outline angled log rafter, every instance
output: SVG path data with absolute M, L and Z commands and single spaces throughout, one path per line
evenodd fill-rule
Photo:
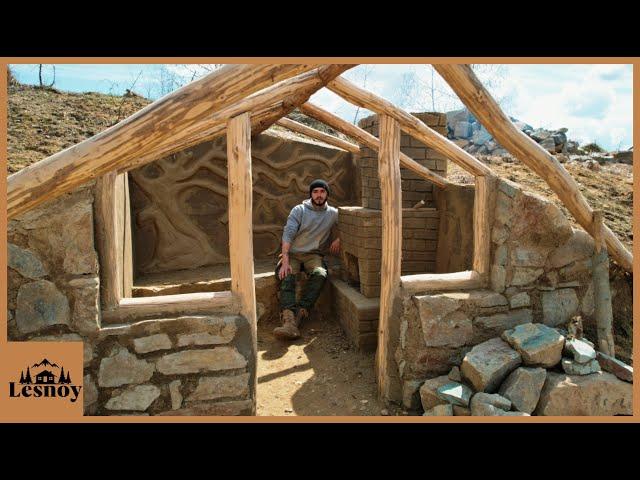
M 114 126 L 80 143 L 32 165 L 9 177 L 7 192 L 8 217 L 11 218 L 45 201 L 56 197 L 88 181 L 114 170 L 123 171 L 135 159 L 146 156 L 150 161 L 162 157 L 152 153 L 161 151 L 172 145 L 180 150 L 194 125 L 207 121 L 212 112 L 217 112 L 241 101 L 248 95 L 305 72 L 309 73 L 316 80 L 317 89 L 312 89 L 308 83 L 296 86 L 310 95 L 316 90 L 352 66 L 282 65 L 229 65 L 160 99 Z M 297 100 L 295 87 L 293 93 L 287 91 L 283 92 Z M 225 123 L 230 116 L 220 121 Z
M 311 117 L 358 141 L 377 152 L 380 148 L 380 140 L 364 130 L 309 102 L 307 102 L 299 107 L 302 112 Z M 400 162 L 402 166 L 411 170 L 415 173 L 445 189 L 450 183 L 449 181 L 415 161 L 403 153 L 400 153 Z
M 129 163 L 123 170 L 129 170 L 179 151 L 215 138 L 225 133 L 227 124 L 229 119 L 247 112 L 251 113 L 252 137 L 268 128 L 278 120 L 292 111 L 328 82 L 355 65 L 327 65 L 281 82 L 245 98 L 224 109 L 213 113 L 204 121 L 188 129 L 184 134 L 185 139 L 178 144 L 168 145 L 164 149 L 155 151 L 140 157 Z
M 574 179 L 552 155 L 518 129 L 504 113 L 488 91 L 483 86 L 468 65 L 441 64 L 433 66 L 469 109 L 499 143 L 512 154 L 547 182 L 547 183 L 583 228 L 594 238 L 598 235 L 593 219 L 593 211 L 579 189 Z M 632 271 L 633 256 L 609 228 L 604 226 L 603 236 L 611 256 L 627 271 Z
M 343 78 L 338 78 L 328 83 L 327 88 L 351 103 L 379 114 L 386 114 L 398 121 L 400 128 L 428 146 L 441 153 L 474 175 L 493 175 L 491 169 L 446 138 L 430 128 L 416 117 L 397 107 L 390 102 L 368 91 L 358 87 Z
M 339 138 L 313 128 L 296 121 L 286 118 L 282 118 L 276 122 L 276 124 L 294 132 L 299 133 L 328 144 L 356 154 L 360 154 L 360 149 L 358 145 L 349 142 Z

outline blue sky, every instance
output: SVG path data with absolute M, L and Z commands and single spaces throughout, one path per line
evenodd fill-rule
M 536 127 L 555 129 L 563 127 L 568 128 L 568 137 L 584 143 L 595 141 L 608 150 L 625 149 L 632 145 L 632 107 L 632 66 L 615 64 L 545 65 L 520 65 L 477 65 L 476 71 L 494 97 L 500 101 L 506 113 Z M 83 65 L 66 64 L 55 65 L 56 77 L 55 86 L 62 90 L 77 92 L 94 91 L 119 95 L 133 85 L 133 90 L 144 96 L 155 99 L 195 77 L 207 73 L 207 66 L 195 65 L 124 64 L 112 65 Z M 463 107 L 461 103 L 430 65 L 402 65 L 378 64 L 358 66 L 345 73 L 345 77 L 410 111 L 446 111 Z M 359 110 L 325 89 L 315 94 L 312 101 L 350 121 L 365 116 L 370 112 Z M 17 78 L 24 83 L 38 83 L 38 65 L 11 65 Z M 51 82 L 53 70 L 51 65 L 46 65 L 43 71 L 45 83 Z

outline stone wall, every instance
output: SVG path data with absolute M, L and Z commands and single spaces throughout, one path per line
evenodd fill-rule
M 381 199 L 378 172 L 378 153 L 362 144 L 358 164 L 360 168 L 362 207 L 381 210 Z M 425 201 L 427 207 L 435 207 L 433 195 L 434 185 L 406 168 L 401 167 L 402 201 L 402 208 L 411 208 L 421 200 Z M 401 151 L 417 162 L 442 176 L 446 176 L 447 170 L 447 160 L 444 156 L 403 132 L 401 132 Z M 412 114 L 435 131 L 446 137 L 447 131 L 446 115 L 439 113 L 414 113 Z M 379 120 L 377 115 L 372 115 L 359 121 L 359 126 L 376 137 L 379 137 Z
M 8 226 L 8 340 L 13 341 L 81 341 L 84 345 L 84 387 L 85 415 L 250 415 L 255 413 L 255 394 L 253 390 L 256 353 L 252 349 L 249 325 L 244 317 L 236 315 L 183 316 L 175 318 L 156 318 L 119 326 L 101 327 L 98 257 L 94 243 L 94 181 L 11 220 Z M 262 312 L 270 306 L 258 305 Z
M 189 269 L 228 262 L 228 237 L 226 140 L 224 136 L 152 163 L 130 172 L 135 268 L 136 274 Z M 280 247 L 282 231 L 291 208 L 308 197 L 308 185 L 314 178 L 323 178 L 329 182 L 331 189 L 329 203 L 334 206 L 358 204 L 356 184 L 357 175 L 352 154 L 339 149 L 282 133 L 268 131 L 252 138 L 254 258 L 273 258 Z
M 339 228 L 341 240 L 341 256 L 346 276 L 354 284 L 359 284 L 359 290 L 365 297 L 379 297 L 381 281 L 382 235 L 382 226 L 381 211 L 360 207 L 340 207 L 339 212 Z M 435 272 L 436 249 L 438 234 L 439 212 L 431 208 L 402 210 L 402 258 L 401 271 L 402 275 Z
M 593 325 L 593 284 L 591 278 L 591 259 L 594 250 L 593 241 L 589 235 L 580 230 L 573 229 L 558 207 L 535 195 L 523 192 L 519 186 L 506 180 L 499 180 L 497 190 L 490 205 L 493 212 L 490 286 L 486 289 L 452 292 L 431 292 L 424 294 L 402 294 L 403 308 L 399 344 L 395 346 L 395 356 L 403 386 L 402 401 L 407 408 L 416 408 L 419 404 L 417 390 L 424 380 L 446 374 L 455 365 L 459 365 L 465 354 L 474 346 L 520 324 L 533 322 L 555 327 L 564 325 L 574 314 L 582 314 L 586 325 Z

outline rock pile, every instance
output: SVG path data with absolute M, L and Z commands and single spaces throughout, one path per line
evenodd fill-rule
M 595 350 L 593 344 L 586 339 L 568 338 L 565 331 L 542 324 L 527 323 L 503 332 L 501 337 L 493 338 L 477 345 L 465 355 L 459 368 L 455 366 L 448 375 L 426 380 L 419 390 L 425 416 L 471 415 L 476 416 L 585 415 L 632 415 L 633 368 L 615 359 Z
M 607 162 L 623 163 L 632 164 L 633 148 L 625 151 L 607 153 L 601 151 L 597 148 L 590 149 L 586 147 L 580 148 L 579 143 L 568 139 L 567 134 L 568 128 L 562 128 L 555 130 L 549 130 L 542 128 L 535 129 L 530 125 L 515 118 L 509 117 L 512 122 L 524 133 L 535 141 L 552 154 L 565 154 L 560 160 L 562 163 L 571 161 L 580 162 L 590 162 L 589 168 L 597 170 L 596 164 L 602 165 Z M 446 113 L 447 119 L 448 138 L 452 139 L 455 143 L 469 153 L 476 155 L 488 155 L 503 156 L 509 154 L 466 108 Z

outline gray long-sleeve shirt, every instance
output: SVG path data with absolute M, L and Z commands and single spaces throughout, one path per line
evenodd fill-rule
M 338 212 L 337 208 L 329 206 L 327 202 L 323 207 L 316 207 L 312 204 L 311 199 L 307 199 L 292 209 L 287 220 L 283 234 L 283 241 L 291 244 L 290 253 L 321 253 L 328 241 L 333 227 L 338 222 Z

